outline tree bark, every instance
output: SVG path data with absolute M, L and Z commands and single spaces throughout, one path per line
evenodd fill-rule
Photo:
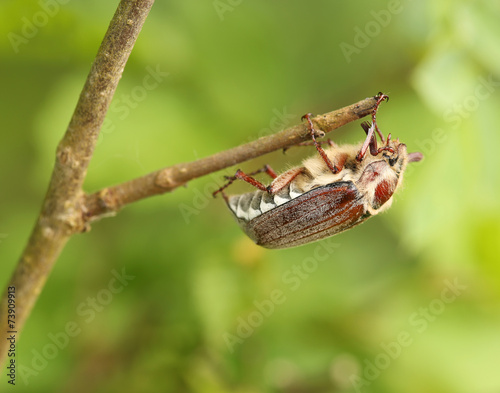
M 126 63 L 145 20 L 155 0 L 121 0 L 113 17 L 92 66 L 67 130 L 57 148 L 55 163 L 50 182 L 39 217 L 33 229 L 27 245 L 7 286 L 15 289 L 15 326 L 8 328 L 8 294 L 6 288 L 0 304 L 0 365 L 6 357 L 10 343 L 6 338 L 13 334 L 7 331 L 15 331 L 16 340 L 32 308 L 35 303 L 56 260 L 67 241 L 73 233 L 80 232 L 85 228 L 85 220 L 82 213 L 85 199 L 82 187 L 104 118 Z

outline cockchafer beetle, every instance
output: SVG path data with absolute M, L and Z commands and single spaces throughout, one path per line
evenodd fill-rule
M 393 195 L 401 182 L 407 163 L 419 161 L 423 158 L 421 153 L 408 153 L 406 146 L 397 139 L 393 141 L 390 134 L 385 140 L 376 123 L 376 113 L 381 102 L 389 98 L 380 92 L 376 97 L 377 101 L 372 116 L 372 125 L 365 121 L 361 125 L 367 135 L 362 144 L 338 146 L 329 140 L 330 146 L 324 150 L 316 139 L 316 133 L 310 114 L 304 115 L 314 145 L 319 154 L 304 160 L 301 167 L 292 168 L 278 176 L 268 165 L 257 171 L 246 175 L 239 169 L 233 177 L 225 177 L 229 182 L 215 192 L 214 196 L 220 192 L 243 230 L 258 245 L 272 249 L 293 247 L 319 240 L 339 233 L 355 226 L 390 207 Z M 238 195 L 226 196 L 223 190 L 239 178 L 255 187 L 256 191 Z M 251 176 L 263 172 L 267 173 L 273 180 L 268 187 Z M 381 139 L 383 146 L 377 148 L 376 133 Z

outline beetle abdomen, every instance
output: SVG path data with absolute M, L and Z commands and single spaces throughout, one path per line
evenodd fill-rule
M 299 196 L 303 193 L 292 184 L 285 187 L 276 194 L 272 195 L 267 192 L 259 190 L 257 191 L 243 194 L 230 196 L 228 202 L 228 206 L 238 219 L 247 222 L 277 207 L 282 205 Z
M 284 248 L 296 246 L 325 238 L 350 228 L 355 225 L 360 223 L 371 215 L 367 212 L 362 200 L 362 196 L 354 184 L 349 181 L 343 181 L 319 187 L 295 197 L 291 197 L 280 205 L 276 204 L 287 198 L 280 193 L 278 201 L 275 200 L 278 195 L 273 196 L 261 191 L 240 195 L 236 201 L 232 197 L 229 202 L 231 209 L 235 214 L 241 227 L 255 243 L 267 248 Z M 274 203 L 275 207 L 263 212 L 262 206 L 270 206 Z

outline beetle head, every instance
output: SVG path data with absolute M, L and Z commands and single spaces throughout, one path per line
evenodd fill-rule
M 369 204 L 369 208 L 373 214 L 389 207 L 392 201 L 392 196 L 400 183 L 402 174 L 406 168 L 407 162 L 413 162 L 420 161 L 423 157 L 421 153 L 412 153 L 408 154 L 406 146 L 397 139 L 393 142 L 390 135 L 385 139 L 375 123 L 375 111 L 372 117 L 373 121 L 371 125 L 365 121 L 361 125 L 367 135 L 367 137 L 360 149 L 356 159 L 364 164 L 363 170 L 358 182 L 359 189 L 364 192 Z M 376 134 L 378 134 L 383 144 L 382 148 L 377 148 Z
M 393 195 L 399 185 L 401 176 L 404 171 L 409 160 L 415 158 L 407 153 L 406 145 L 397 140 L 388 142 L 386 148 L 375 155 L 367 155 L 365 158 L 365 165 L 357 183 L 359 190 L 364 193 L 369 205 L 369 210 L 373 210 L 372 214 L 378 213 L 382 209 L 388 208 L 391 204 Z

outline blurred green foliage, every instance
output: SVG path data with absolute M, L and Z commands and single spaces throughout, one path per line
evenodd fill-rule
M 205 156 L 297 123 L 303 113 L 331 111 L 382 91 L 390 95 L 391 101 L 383 104 L 378 117 L 380 128 L 407 143 L 410 151 L 423 151 L 426 160 L 411 167 L 391 210 L 331 240 L 288 250 L 270 251 L 256 247 L 242 234 L 221 199 L 213 200 L 209 194 L 221 183 L 224 172 L 191 182 L 188 187 L 129 206 L 116 216 L 93 224 L 92 232 L 74 237 L 63 252 L 18 342 L 17 391 L 60 392 L 308 392 L 499 392 L 500 316 L 499 136 L 500 112 L 500 4 L 493 0 L 421 1 L 285 2 L 207 1 L 156 2 L 128 63 L 88 173 L 86 191 L 95 191 L 168 165 Z M 1 286 L 5 286 L 37 217 L 53 164 L 55 147 L 65 130 L 92 61 L 117 3 L 94 1 L 3 1 L 0 7 L 0 73 L 2 81 L 0 164 L 1 179 L 0 230 Z M 285 156 L 278 152 L 241 166 L 250 171 L 266 161 L 281 171 L 311 152 L 291 148 Z M 337 131 L 333 138 L 339 143 L 359 142 L 364 135 L 357 123 Z M 152 89 L 143 82 L 152 68 L 170 73 Z M 123 271 L 133 277 L 108 298 L 112 278 Z M 75 337 L 64 336 L 69 321 L 80 327 Z M 7 378 L 2 372 L 2 391 Z

